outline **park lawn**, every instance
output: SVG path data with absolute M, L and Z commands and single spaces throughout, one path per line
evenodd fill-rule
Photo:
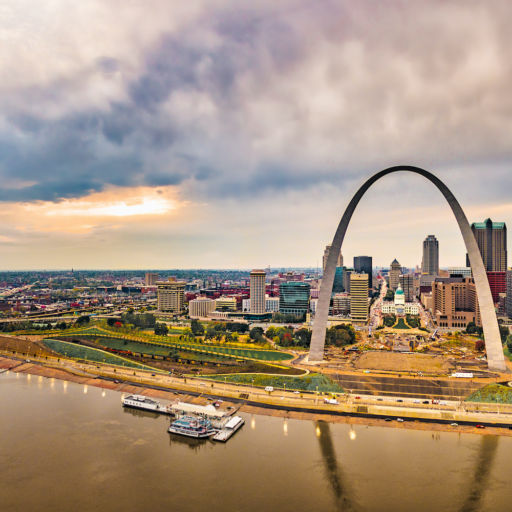
M 101 362 L 114 365 L 127 367 L 136 369 L 158 371 L 151 367 L 137 363 L 116 355 L 97 349 L 60 340 L 50 339 L 44 339 L 43 344 L 53 351 L 70 358 L 77 359 L 85 359 L 90 361 Z
M 339 393 L 343 392 L 343 388 L 326 376 L 321 374 L 311 373 L 307 375 L 295 377 L 265 374 L 238 374 L 209 376 L 204 378 L 225 382 L 252 385 L 262 387 L 271 386 L 277 389 L 304 391 L 334 392 Z
M 401 329 L 405 330 L 406 329 L 410 329 L 410 326 L 406 324 L 404 318 L 400 317 L 397 321 L 393 327 L 393 329 Z
M 492 403 L 499 403 L 512 404 L 512 388 L 499 384 L 489 384 L 471 394 L 466 400 L 469 402 Z

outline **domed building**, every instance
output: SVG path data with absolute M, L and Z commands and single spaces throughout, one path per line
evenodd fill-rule
M 398 286 L 395 292 L 394 301 L 395 310 L 395 314 L 398 316 L 405 316 L 405 295 L 403 289 L 402 289 L 400 284 L 398 284 Z

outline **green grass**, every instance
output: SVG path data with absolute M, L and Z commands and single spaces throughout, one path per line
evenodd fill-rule
M 410 329 L 410 326 L 407 325 L 405 321 L 401 316 L 393 327 L 395 329 Z
M 154 353 L 158 350 L 163 350 L 156 347 L 163 347 L 166 356 L 172 349 L 176 349 L 197 354 L 199 353 L 225 356 L 243 359 L 252 359 L 273 362 L 288 360 L 292 359 L 294 356 L 290 354 L 273 350 L 269 350 L 249 348 L 237 348 L 224 345 L 206 344 L 201 344 L 184 341 L 179 341 L 172 338 L 170 340 L 160 336 L 145 337 L 140 335 L 134 340 L 135 336 L 106 330 L 90 327 L 85 329 L 65 331 L 60 332 L 57 336 L 75 337 L 93 336 L 99 339 L 100 344 L 102 339 L 111 340 L 119 340 L 124 346 L 113 347 L 137 352 Z M 139 348 L 127 348 L 133 346 L 145 347 L 145 349 Z
M 59 340 L 51 339 L 44 339 L 43 342 L 48 348 L 62 355 L 75 359 L 84 359 L 96 362 L 103 362 L 114 365 L 128 367 L 136 369 L 158 371 L 153 368 L 142 364 L 137 363 L 110 353 L 96 349 Z
M 205 377 L 213 380 L 241 384 L 245 384 L 263 387 L 268 386 L 272 386 L 277 389 L 282 389 L 304 391 L 311 391 L 330 392 L 336 392 L 340 393 L 344 391 L 340 386 L 326 376 L 321 374 L 311 373 L 303 377 L 276 376 L 265 374 L 243 374 L 221 375 Z
M 512 388 L 498 384 L 490 384 L 473 393 L 465 400 L 469 402 L 494 403 L 501 403 L 512 404 Z

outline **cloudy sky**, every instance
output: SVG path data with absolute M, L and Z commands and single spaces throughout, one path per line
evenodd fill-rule
M 512 7 L 509 1 L 391 1 L 291 0 L 247 2 L 236 0 L 96 0 L 66 1 L 0 0 L 0 269 L 41 268 L 247 268 L 257 266 L 317 266 L 349 199 L 366 177 L 379 170 L 397 164 L 418 165 L 434 172 L 452 189 L 472 222 L 490 217 L 512 225 L 512 33 L 509 29 Z M 387 265 L 394 257 L 409 267 L 421 262 L 421 242 L 428 233 L 436 234 L 441 242 L 441 265 L 464 265 L 465 251 L 453 217 L 434 186 L 417 176 L 401 173 L 384 179 L 370 190 L 354 216 L 343 248 L 347 264 L 355 254 L 371 254 L 376 264 Z

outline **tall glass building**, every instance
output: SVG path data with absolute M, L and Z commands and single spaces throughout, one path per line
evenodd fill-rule
M 343 280 L 344 267 L 339 267 L 339 266 L 335 268 L 335 273 L 332 292 L 333 294 L 338 293 L 340 293 L 344 291 L 344 283 L 343 285 L 344 278 Z
M 282 282 L 279 287 L 280 292 L 279 303 L 279 313 L 288 314 L 300 316 L 305 315 L 308 311 L 309 307 L 310 289 L 310 284 L 302 282 Z

